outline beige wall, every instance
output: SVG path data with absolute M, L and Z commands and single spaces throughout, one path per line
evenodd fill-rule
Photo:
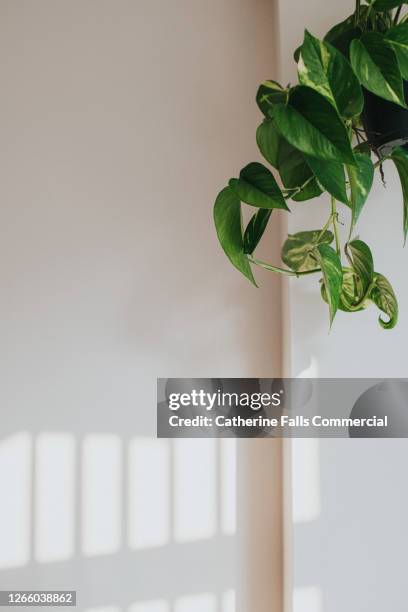
M 218 247 L 211 218 L 213 199 L 226 180 L 247 162 L 258 157 L 254 132 L 261 117 L 253 100 L 258 82 L 274 70 L 272 9 L 269 0 L 182 1 L 171 3 L 155 0 L 41 1 L 3 0 L 0 4 L 3 95 L 1 101 L 2 141 L 2 271 L 5 313 L 3 342 L 13 345 L 7 379 L 11 386 L 25 373 L 30 384 L 45 376 L 44 401 L 56 387 L 67 403 L 74 381 L 87 387 L 91 399 L 101 401 L 100 376 L 119 377 L 116 390 L 102 401 L 121 400 L 134 405 L 127 383 L 149 401 L 155 396 L 151 380 L 157 375 L 221 374 L 234 376 L 271 374 L 279 368 L 280 330 L 277 281 L 269 275 L 258 275 L 263 291 L 256 291 L 235 273 Z
M 0 331 L 3 358 L 1 390 L 2 432 L 5 445 L 22 429 L 33 444 L 44 431 L 68 434 L 75 450 L 77 476 L 80 480 L 82 439 L 90 433 L 114 435 L 126 465 L 127 445 L 136 436 L 154 436 L 155 380 L 156 376 L 272 376 L 280 373 L 282 341 L 279 280 L 265 272 L 257 274 L 261 289 L 256 290 L 232 268 L 218 246 L 212 222 L 212 204 L 219 189 L 248 162 L 259 158 L 254 133 L 261 118 L 254 101 L 258 82 L 275 74 L 273 1 L 258 0 L 0 0 L 0 111 L 1 135 L 0 228 L 2 313 Z M 130 601 L 159 597 L 172 600 L 183 593 L 235 588 L 235 538 L 221 538 L 189 548 L 174 544 L 146 553 L 130 553 L 126 547 L 126 509 L 119 554 L 87 560 L 81 552 L 80 510 L 76 510 L 73 557 L 59 563 L 38 563 L 31 527 L 37 519 L 27 515 L 27 561 L 20 566 L 0 570 L 2 587 L 76 586 L 81 592 L 80 607 L 112 605 L 124 611 Z M 279 229 L 276 224 L 265 251 L 269 258 L 274 254 Z M 52 497 L 54 526 L 58 534 L 58 501 Z M 80 508 L 81 485 L 75 480 L 76 508 Z M 27 478 L 37 470 L 35 453 Z M 0 525 L 9 520 L 1 507 Z M 257 536 L 264 541 L 269 535 L 260 529 Z M 177 565 L 180 572 L 168 574 Z M 113 498 L 107 487 L 106 500 Z

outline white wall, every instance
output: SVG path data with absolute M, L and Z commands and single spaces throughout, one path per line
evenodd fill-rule
M 0 0 L 1 149 L 0 226 L 2 315 L 0 325 L 2 350 L 0 472 L 2 491 L 9 491 L 8 501 L 0 503 L 0 581 L 3 588 L 78 588 L 80 609 L 102 607 L 117 612 L 136 602 L 160 599 L 157 610 L 226 610 L 236 585 L 234 527 L 222 522 L 223 497 L 233 473 L 234 455 L 211 441 L 189 448 L 152 441 L 155 431 L 155 380 L 157 376 L 270 376 L 280 373 L 281 335 L 279 280 L 266 273 L 257 275 L 263 291 L 256 291 L 231 267 L 218 246 L 212 222 L 212 203 L 227 179 L 249 161 L 258 158 L 254 133 L 260 119 L 254 100 L 257 84 L 274 71 L 273 6 L 271 0 L 36 0 Z M 196 491 L 197 471 L 206 477 L 206 488 Z M 225 452 L 230 459 L 222 482 L 220 463 Z M 270 236 L 273 251 L 279 227 Z M 193 517 L 192 524 L 184 524 L 180 516 Z M 145 604 L 134 612 L 154 610 Z
M 294 517 L 292 557 L 294 568 L 294 612 L 381 612 L 386 609 L 402 612 L 406 607 L 406 588 L 403 574 L 408 543 L 405 527 L 408 504 L 408 492 L 405 485 L 406 445 L 403 440 L 294 440 L 292 462 Z M 339 313 L 329 335 L 327 307 L 320 298 L 316 276 L 289 282 L 290 309 L 287 313 L 290 331 L 291 372 L 293 376 L 342 377 L 406 377 L 406 354 L 408 287 L 405 269 L 408 253 L 402 247 L 402 195 L 392 163 L 386 166 L 387 191 L 378 179 L 357 227 L 360 238 L 372 245 L 376 269 L 389 278 L 399 298 L 400 318 L 398 326 L 392 331 L 381 330 L 377 322 L 378 312 L 375 307 L 356 316 Z M 293 51 L 302 41 L 304 27 L 321 38 L 333 24 L 352 14 L 354 2 L 282 0 L 280 6 L 282 82 L 295 81 L 296 67 L 292 59 Z M 318 228 L 327 216 L 330 204 L 326 196 L 319 200 L 294 205 L 294 212 L 289 219 L 289 232 Z M 340 205 L 340 219 L 349 224 L 349 213 Z
M 408 288 L 403 262 L 408 260 L 407 250 L 403 248 L 402 217 L 402 193 L 392 161 L 385 165 L 387 188 L 385 191 L 377 172 L 374 187 L 356 228 L 356 233 L 372 247 L 375 268 L 390 280 L 399 299 L 400 319 L 397 327 L 390 331 L 382 330 L 377 321 L 379 313 L 375 306 L 363 312 L 351 314 L 339 312 L 329 334 L 327 305 L 320 299 L 318 277 L 314 276 L 290 280 L 290 310 L 288 314 L 291 333 L 291 373 L 296 376 L 308 369 L 311 376 L 332 377 L 403 377 L 406 373 L 404 361 L 405 341 L 408 331 L 408 319 L 406 315 L 408 300 Z M 304 28 L 308 29 L 317 36 L 323 37 L 331 26 L 351 14 L 355 8 L 353 0 L 343 3 L 319 0 L 306 3 L 296 0 L 280 1 L 281 77 L 284 82 L 296 83 L 296 65 L 293 59 L 293 51 L 302 43 Z M 291 233 L 305 229 L 316 229 L 327 219 L 330 209 L 329 197 L 323 195 L 317 200 L 294 204 L 293 214 L 288 217 L 288 229 Z M 340 221 L 344 223 L 345 236 L 349 226 L 349 209 L 339 203 Z

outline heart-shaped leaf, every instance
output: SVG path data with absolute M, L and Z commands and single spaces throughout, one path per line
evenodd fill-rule
M 313 179 L 313 173 L 307 163 L 304 155 L 281 137 L 280 141 L 278 159 L 278 167 L 281 179 L 283 184 L 286 189 L 296 189 L 302 187 L 306 182 L 310 180 L 302 190 L 291 198 L 296 201 L 303 201 L 311 199 L 320 195 L 322 191 L 317 183 L 316 179 Z
M 388 30 L 385 36 L 385 40 L 393 49 L 397 57 L 402 76 L 406 81 L 408 78 L 408 23 L 402 23 Z
M 283 89 L 281 85 L 275 81 L 271 80 L 265 80 L 260 86 L 257 93 L 256 99 L 258 106 L 263 114 L 267 116 L 274 105 L 286 102 L 287 91 Z
M 347 170 L 350 186 L 350 204 L 352 212 L 352 217 L 350 231 L 351 234 L 357 222 L 372 187 L 374 175 L 374 167 L 370 158 L 366 155 L 359 153 L 355 153 L 355 157 L 357 164 L 356 166 L 347 165 Z
M 321 186 L 327 191 L 337 200 L 349 205 L 346 189 L 344 166 L 342 163 L 322 160 L 308 156 L 306 156 L 306 160 L 310 168 Z
M 374 267 L 372 254 L 370 249 L 367 244 L 360 240 L 355 240 L 347 244 L 346 253 L 351 265 L 351 268 L 343 268 L 343 280 L 341 293 L 340 297 L 339 308 L 348 312 L 354 312 L 365 308 L 367 304 L 368 294 L 372 287 L 374 276 Z M 323 298 L 326 299 L 325 292 L 322 292 Z
M 364 101 L 361 87 L 350 65 L 343 55 L 333 46 L 314 37 L 306 30 L 303 44 L 301 48 L 298 66 L 299 82 L 314 89 L 329 100 L 336 108 L 340 114 L 346 118 L 351 118 L 362 113 Z
M 270 119 L 267 119 L 257 128 L 256 139 L 259 149 L 263 156 L 274 168 L 278 169 L 278 156 L 279 152 L 280 136 Z
M 268 209 L 278 208 L 288 210 L 284 197 L 272 173 L 264 166 L 258 162 L 254 162 L 249 164 L 241 170 L 239 179 L 230 179 L 229 185 L 241 201 L 256 207 Z
M 351 64 L 362 85 L 367 89 L 380 97 L 395 103 L 406 108 L 403 87 L 403 83 L 396 54 L 390 46 L 384 43 L 384 37 L 377 32 L 367 32 L 360 39 L 353 40 L 350 49 Z
M 348 248 L 351 254 L 351 258 L 352 266 L 360 283 L 360 289 L 363 295 L 365 295 L 373 280 L 374 272 L 374 265 L 371 251 L 367 244 L 360 240 L 356 239 L 348 244 Z
M 355 26 L 355 16 L 354 13 L 345 20 L 331 28 L 324 38 L 324 41 L 330 43 L 348 59 L 349 59 L 349 53 L 351 42 L 356 38 L 360 38 L 362 33 L 361 29 Z M 360 7 L 360 13 L 363 15 L 368 7 Z
M 377 306 L 381 310 L 390 318 L 386 322 L 380 315 L 379 320 L 380 325 L 385 329 L 392 329 L 397 324 L 398 318 L 398 304 L 397 299 L 390 283 L 384 276 L 378 273 L 375 273 L 374 278 L 374 286 L 369 295 L 369 297 Z
M 290 268 L 296 272 L 303 272 L 313 270 L 319 268 L 319 262 L 315 252 L 318 245 L 323 244 L 330 244 L 334 238 L 332 232 L 328 231 L 323 232 L 320 230 L 312 230 L 297 233 L 293 235 L 289 235 L 282 248 L 281 257 L 283 262 Z
M 304 155 L 287 142 L 277 131 L 273 123 L 270 119 L 266 119 L 258 128 L 256 136 L 258 147 L 265 159 L 275 168 L 279 170 L 281 179 L 283 184 L 286 189 L 293 190 L 300 188 L 306 183 L 308 184 L 292 196 L 293 200 L 298 201 L 302 201 L 311 199 L 320 195 L 322 191 L 319 187 L 316 180 L 311 180 L 307 183 L 308 180 L 313 178 L 313 174 L 306 162 Z
M 272 210 L 260 209 L 252 217 L 246 228 L 244 236 L 244 252 L 247 254 L 252 254 L 261 240 L 268 223 Z
M 399 176 L 401 184 L 403 196 L 403 228 L 404 242 L 405 244 L 407 236 L 408 228 L 408 153 L 404 148 L 399 147 L 394 150 L 391 157 L 397 169 Z
M 325 160 L 354 164 L 354 158 L 347 130 L 334 107 L 327 99 L 311 88 L 304 86 L 297 86 L 290 90 L 288 104 L 279 104 L 272 109 L 272 115 L 278 130 L 287 141 L 305 154 Z
M 361 290 L 357 281 L 356 276 L 353 269 L 348 268 L 343 268 L 343 278 L 342 289 L 340 298 L 339 309 L 345 312 L 356 312 L 365 309 L 367 305 L 367 301 L 364 300 L 364 295 Z
M 214 206 L 214 220 L 219 241 L 224 251 L 232 264 L 256 286 L 256 285 L 249 262 L 244 253 L 244 248 L 242 232 L 242 223 L 241 204 L 238 198 L 228 186 L 219 193 Z
M 339 304 L 339 310 L 350 313 L 353 312 L 359 312 L 367 307 L 367 300 L 364 300 L 364 295 L 358 285 L 355 272 L 352 268 L 343 267 L 343 278 Z M 323 300 L 328 304 L 327 296 L 324 284 L 322 284 L 321 293 Z
M 286 189 L 293 190 L 300 188 L 306 183 L 308 184 L 298 192 L 293 195 L 292 199 L 296 201 L 303 201 L 311 199 L 320 195 L 322 191 L 319 187 L 316 180 L 308 180 L 313 178 L 313 174 L 306 162 L 304 155 L 287 142 L 277 131 L 271 120 L 266 120 L 258 127 L 257 134 L 257 143 L 260 150 L 265 159 L 275 168 L 279 170 L 282 182 Z
M 341 292 L 343 279 L 343 272 L 341 262 L 339 256 L 333 248 L 327 244 L 319 244 L 316 249 L 317 255 L 323 275 L 323 281 L 326 293 L 330 316 L 330 324 L 331 326 L 339 306 Z

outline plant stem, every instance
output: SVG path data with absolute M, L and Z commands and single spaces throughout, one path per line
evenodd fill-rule
M 292 198 L 302 191 L 315 177 L 311 176 L 302 185 L 296 188 L 284 190 L 287 192 L 292 192 L 287 195 L 286 194 L 285 199 L 287 199 Z
M 295 275 L 300 276 L 305 276 L 310 274 L 314 274 L 320 272 L 321 272 L 321 268 L 317 268 L 315 269 L 302 272 L 299 272 Z
M 319 242 L 321 237 L 323 236 L 325 232 L 328 228 L 332 222 L 333 215 L 331 213 L 326 223 L 320 232 L 320 233 L 318 237 L 317 242 Z
M 303 276 L 319 272 L 322 270 L 319 268 L 302 272 L 296 272 L 291 270 L 278 267 L 254 258 L 248 256 L 248 260 L 252 263 L 270 271 L 278 273 L 289 276 L 297 276 L 295 277 Z
M 333 223 L 333 227 L 334 231 L 336 247 L 337 254 L 340 255 L 341 251 L 340 247 L 340 243 L 338 231 L 337 220 L 337 216 L 336 201 L 334 197 L 332 195 L 331 200 L 331 215 Z
M 248 260 L 252 263 L 270 271 L 290 276 L 297 276 L 297 273 L 291 270 L 278 267 L 274 266 L 270 264 L 254 258 L 248 256 Z
M 387 156 L 383 158 L 382 158 L 374 164 L 374 167 L 375 169 L 381 166 L 386 160 L 391 159 L 391 156 Z

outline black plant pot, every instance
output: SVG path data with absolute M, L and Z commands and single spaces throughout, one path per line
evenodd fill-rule
M 388 156 L 396 146 L 408 146 L 408 111 L 400 106 L 385 100 L 364 89 L 364 96 L 365 102 L 364 111 L 362 117 L 364 127 L 370 143 L 380 152 L 381 156 Z M 408 101 L 408 81 L 404 81 L 404 93 L 406 101 Z

